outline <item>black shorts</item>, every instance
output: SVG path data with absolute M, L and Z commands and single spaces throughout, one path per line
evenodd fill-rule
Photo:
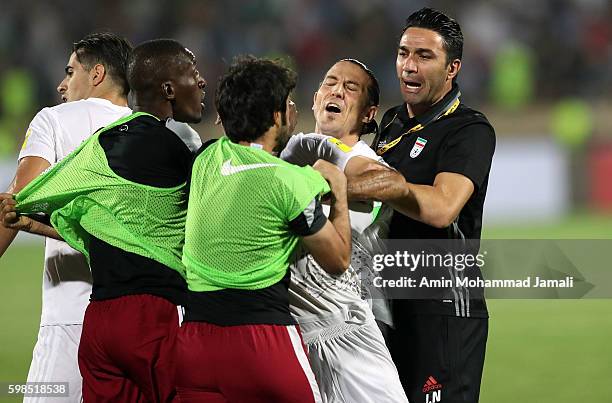
M 436 315 L 407 315 L 396 321 L 394 330 L 390 330 L 389 341 L 391 354 L 399 373 L 402 384 L 410 401 L 417 403 L 477 403 L 479 399 L 480 386 L 484 363 L 488 326 L 488 318 L 471 318 Z

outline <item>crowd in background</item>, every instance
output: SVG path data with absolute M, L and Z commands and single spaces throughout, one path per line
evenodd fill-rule
M 438 0 L 434 1 L 406 0 L 235 0 L 213 1 L 179 0 L 170 2 L 142 0 L 108 0 L 104 2 L 64 0 L 45 2 L 38 0 L 10 0 L 3 3 L 0 23 L 0 156 L 14 153 L 24 127 L 38 109 L 59 102 L 55 87 L 61 79 L 72 42 L 93 31 L 111 30 L 125 36 L 134 44 L 151 38 L 168 37 L 179 39 L 197 55 L 202 73 L 209 83 L 207 102 L 212 110 L 215 81 L 236 54 L 250 53 L 260 56 L 289 56 L 299 74 L 296 99 L 308 103 L 326 67 L 339 58 L 354 57 L 366 63 L 379 78 L 385 106 L 400 102 L 394 70 L 394 56 L 404 20 L 411 12 L 427 5 L 440 9 L 459 20 L 465 36 L 463 67 L 459 79 L 464 97 L 472 106 L 492 105 L 513 110 L 537 102 L 551 102 L 563 97 L 576 97 L 596 101 L 610 98 L 612 91 L 612 70 L 608 67 L 612 61 L 612 4 L 607 0 L 470 0 L 466 1 Z

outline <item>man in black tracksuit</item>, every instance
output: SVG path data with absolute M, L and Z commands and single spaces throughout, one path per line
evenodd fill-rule
M 396 172 L 381 170 L 367 171 L 355 178 L 349 178 L 349 198 L 368 200 L 380 200 L 391 205 L 395 210 L 390 225 L 389 239 L 475 240 L 469 252 L 477 252 L 481 232 L 483 207 L 495 143 L 494 130 L 484 115 L 461 103 L 459 89 L 455 81 L 461 67 L 463 39 L 458 22 L 437 11 L 425 8 L 409 16 L 399 43 L 396 64 L 397 74 L 404 103 L 387 111 L 382 118 L 380 135 L 375 139 L 373 147 Z M 389 330 L 390 349 L 404 387 L 411 402 L 454 402 L 477 403 L 484 361 L 488 324 L 488 313 L 482 293 L 475 293 L 463 287 L 449 287 L 441 298 L 397 299 L 392 301 L 394 329 Z

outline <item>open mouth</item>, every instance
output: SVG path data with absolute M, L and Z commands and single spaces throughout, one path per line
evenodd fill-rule
M 422 86 L 421 83 L 415 81 L 409 80 L 403 80 L 405 86 L 410 89 L 418 89 Z
M 67 97 L 63 95 L 61 96 L 62 102 L 67 102 Z
M 330 102 L 325 106 L 325 110 L 328 112 L 333 113 L 341 113 L 341 109 L 340 106 L 334 103 Z

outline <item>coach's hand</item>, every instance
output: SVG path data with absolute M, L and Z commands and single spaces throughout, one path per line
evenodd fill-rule
M 19 215 L 15 209 L 16 203 L 13 194 L 5 193 L 0 193 L 0 221 L 3 226 L 10 229 L 17 230 L 30 231 L 34 222 L 31 218 Z

